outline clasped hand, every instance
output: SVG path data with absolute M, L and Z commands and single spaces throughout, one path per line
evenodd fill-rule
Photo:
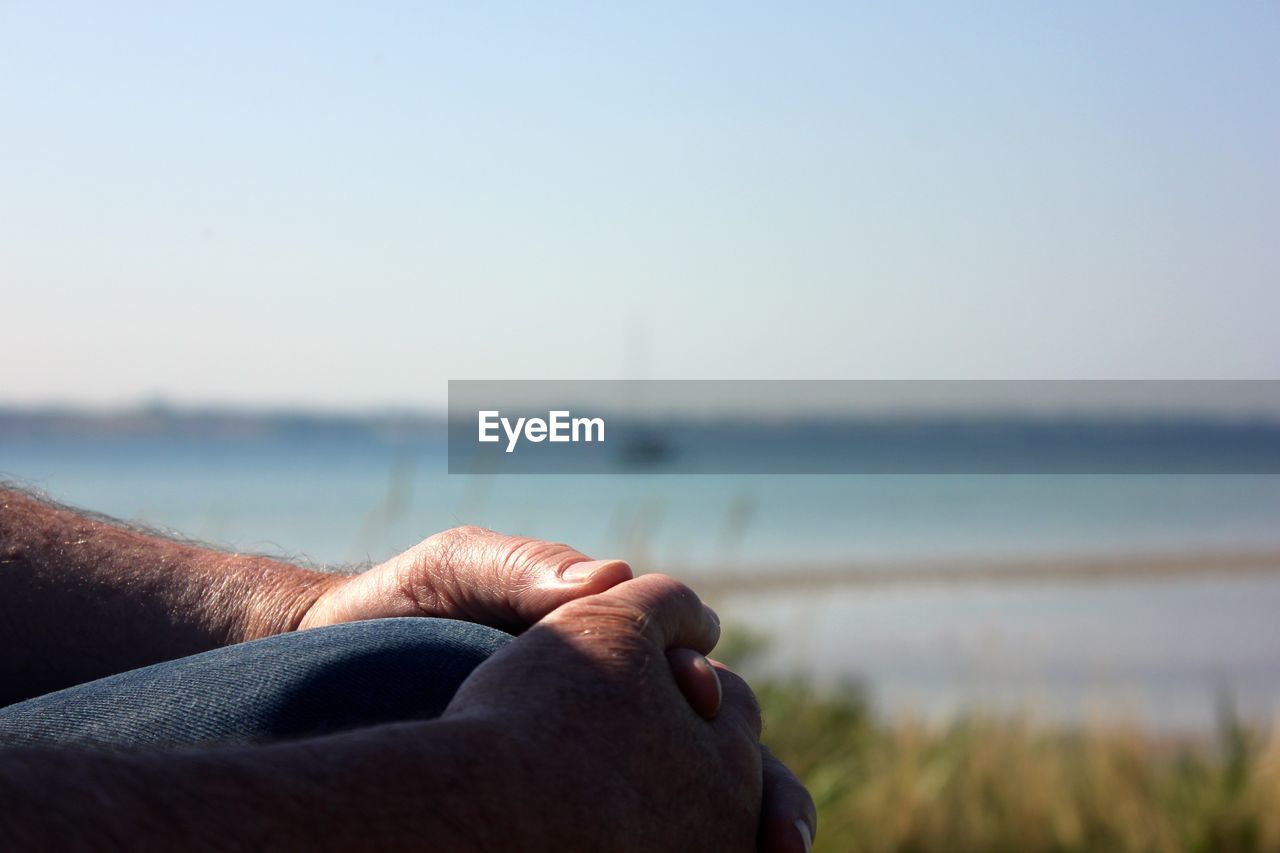
M 477 669 L 462 686 L 444 715 L 494 720 L 530 774 L 527 808 L 549 840 L 561 833 L 570 847 L 603 849 L 620 834 L 638 847 L 648 838 L 656 850 L 672 837 L 687 839 L 691 849 L 807 852 L 816 823 L 813 801 L 795 776 L 759 743 L 761 720 L 755 697 L 744 681 L 723 665 L 707 658 L 719 638 L 719 619 L 686 585 L 661 574 L 635 578 L 625 560 L 593 560 L 565 545 L 503 535 L 475 527 L 461 527 L 432 536 L 413 548 L 361 574 L 328 580 L 301 619 L 299 629 L 383 617 L 430 616 L 477 622 L 519 635 L 518 639 Z M 594 840 L 583 836 L 590 832 L 610 833 Z

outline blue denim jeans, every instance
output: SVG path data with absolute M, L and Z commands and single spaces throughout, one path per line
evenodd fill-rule
M 119 674 L 0 708 L 0 744 L 65 746 L 152 747 L 217 743 L 248 743 L 316 735 L 388 722 L 438 717 L 469 672 L 512 638 L 503 632 L 466 622 L 423 617 L 372 620 L 291 633 L 227 647 Z

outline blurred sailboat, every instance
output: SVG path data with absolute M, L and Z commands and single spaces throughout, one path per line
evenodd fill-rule
M 624 378 L 634 383 L 623 386 L 629 398 L 622 401 L 622 409 L 627 412 L 626 419 L 630 422 L 618 451 L 620 466 L 630 470 L 658 468 L 676 456 L 676 448 L 668 433 L 660 428 L 654 420 L 648 420 L 644 397 L 648 370 L 648 341 L 647 326 L 635 312 L 628 323 L 627 350 L 625 357 Z

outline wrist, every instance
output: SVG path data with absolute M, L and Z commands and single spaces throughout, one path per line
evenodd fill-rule
M 346 576 L 324 571 L 308 569 L 263 558 L 239 558 L 248 561 L 242 572 L 248 579 L 247 604 L 229 642 L 243 642 L 290 632 L 302 628 L 307 616 L 323 595 L 350 579 Z

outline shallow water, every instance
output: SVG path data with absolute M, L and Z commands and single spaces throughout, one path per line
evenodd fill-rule
M 988 557 L 1000 559 L 1280 549 L 1280 477 L 1170 476 L 806 476 L 563 476 L 449 477 L 442 442 L 395 443 L 320 436 L 308 441 L 245 438 L 0 440 L 0 476 L 45 489 L 57 499 L 238 549 L 296 556 L 320 563 L 377 561 L 437 530 L 465 522 L 568 542 L 595 556 L 624 556 L 645 569 L 714 567 L 779 575 L 816 562 L 899 561 Z M 1210 725 L 1220 693 L 1230 693 L 1247 713 L 1266 717 L 1280 710 L 1280 633 L 1271 615 L 1280 612 L 1280 577 L 1234 574 L 1157 579 L 1124 577 L 1113 581 L 936 584 L 787 592 L 726 598 L 726 617 L 766 631 L 775 638 L 767 669 L 865 679 L 884 708 L 937 714 L 970 704 L 1031 704 L 1048 716 L 1078 718 L 1093 713 L 1130 714 L 1165 726 Z
M 1215 725 L 1226 700 L 1242 718 L 1268 723 L 1280 709 L 1280 575 L 1234 575 L 1216 578 L 1194 577 L 1001 585 L 978 583 L 826 590 L 820 595 L 798 593 L 732 597 L 715 602 L 726 624 L 751 626 L 768 634 L 769 644 L 753 670 L 774 675 L 802 674 L 830 684 L 854 677 L 868 685 L 879 710 L 941 718 L 965 708 L 1025 710 L 1047 720 L 1126 719 L 1175 730 L 1201 730 Z

